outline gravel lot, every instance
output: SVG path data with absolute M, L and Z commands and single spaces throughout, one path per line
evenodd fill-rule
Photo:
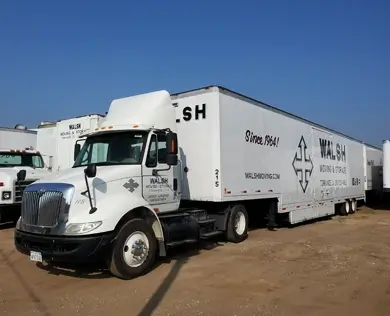
M 95 315 L 126 315 L 130 316 L 147 315 L 223 315 L 312 315 L 358 315 L 390 315 L 390 211 L 369 209 L 363 206 L 357 214 L 298 226 L 291 229 L 285 228 L 272 232 L 262 229 L 251 231 L 249 239 L 241 244 L 228 244 L 222 243 L 199 250 L 177 251 L 146 276 L 130 281 L 118 280 L 103 272 L 85 271 L 77 274 L 70 270 L 51 269 L 37 265 L 15 251 L 13 245 L 13 228 L 0 229 L 0 315 L 22 316 L 27 315 Z

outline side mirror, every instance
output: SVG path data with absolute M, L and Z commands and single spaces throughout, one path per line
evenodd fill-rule
M 81 145 L 77 143 L 76 143 L 74 147 L 74 159 L 75 161 L 81 149 Z
M 172 166 L 177 165 L 178 161 L 178 145 L 177 134 L 172 132 L 167 133 L 166 144 L 167 152 L 166 159 L 167 165 Z
M 25 180 L 26 176 L 26 170 L 20 170 L 17 174 L 17 181 L 21 181 Z
M 168 166 L 176 166 L 177 164 L 177 155 L 179 148 L 178 149 L 177 138 L 177 134 L 175 133 L 169 132 L 167 135 L 167 145 L 166 143 L 167 149 L 167 158 L 166 156 Z
M 84 172 L 86 176 L 86 177 L 90 178 L 94 178 L 96 175 L 97 171 L 96 164 L 89 164 L 84 170 Z
M 168 166 L 173 166 L 178 164 L 178 156 L 175 154 L 167 154 L 166 158 L 166 162 Z
M 170 155 L 170 154 L 177 155 L 178 153 L 178 145 L 177 134 L 172 132 L 167 133 L 166 142 L 167 154 Z

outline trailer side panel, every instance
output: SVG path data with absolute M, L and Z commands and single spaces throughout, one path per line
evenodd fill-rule
M 234 200 L 279 197 L 279 212 L 301 212 L 301 217 L 297 221 L 310 217 L 317 217 L 334 211 L 333 205 L 346 199 L 364 199 L 363 144 L 351 139 L 277 112 L 221 92 L 220 98 L 221 172 L 223 200 Z M 308 210 L 305 214 L 304 208 Z

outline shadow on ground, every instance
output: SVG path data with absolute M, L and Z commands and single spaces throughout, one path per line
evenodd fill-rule
M 153 270 L 157 269 L 160 265 L 167 264 L 172 264 L 170 271 L 156 290 L 151 296 L 146 305 L 145 305 L 137 316 L 147 316 L 152 315 L 155 310 L 159 305 L 175 280 L 178 276 L 183 266 L 189 261 L 191 257 L 198 255 L 203 250 L 210 250 L 223 245 L 217 241 L 213 241 L 201 242 L 197 245 L 187 246 L 184 245 L 171 250 L 168 252 L 167 257 L 162 258 L 158 258 L 154 267 Z M 100 265 L 91 266 L 91 265 L 68 266 L 64 265 L 59 266 L 55 265 L 37 263 L 37 267 L 48 272 L 50 275 L 64 275 L 77 278 L 94 279 L 102 279 L 112 277 L 107 270 Z
M 170 271 L 164 279 L 160 285 L 137 316 L 148 316 L 152 315 L 155 310 L 159 305 L 168 291 L 172 284 L 178 276 L 180 271 L 184 265 L 188 262 L 190 258 L 199 254 L 201 250 L 211 250 L 222 245 L 224 245 L 217 242 L 205 242 L 191 248 L 185 247 L 180 247 L 181 249 L 177 248 L 168 255 L 162 263 L 168 263 L 174 262 Z M 187 249 L 184 252 L 183 249 Z
M 81 264 L 51 263 L 36 263 L 36 266 L 51 275 L 63 275 L 76 278 L 93 279 L 104 279 L 113 277 L 109 272 L 103 263 L 99 263 L 91 264 L 92 263 Z M 197 245 L 187 246 L 184 245 L 168 251 L 167 257 L 157 258 L 155 265 L 152 270 L 156 269 L 163 264 L 169 264 L 173 261 L 185 263 L 191 257 L 199 254 L 201 250 L 210 250 L 218 246 L 223 245 L 214 240 L 214 241 L 201 242 Z

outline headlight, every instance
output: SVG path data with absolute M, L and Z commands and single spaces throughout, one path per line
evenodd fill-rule
M 99 227 L 102 223 L 101 221 L 97 221 L 99 222 L 82 223 L 78 223 L 70 224 L 66 229 L 66 234 L 70 235 L 74 235 L 83 234 L 90 232 Z
M 11 198 L 11 192 L 9 191 L 3 191 L 2 194 L 2 200 L 10 200 Z

